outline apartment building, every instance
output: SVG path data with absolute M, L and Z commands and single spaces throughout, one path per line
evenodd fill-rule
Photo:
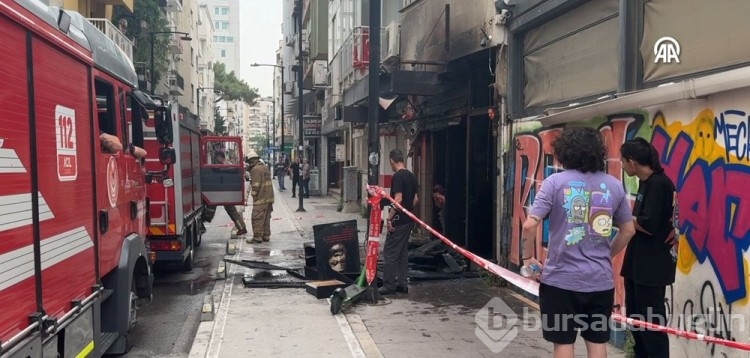
M 214 57 L 216 61 L 226 64 L 226 72 L 234 72 L 239 76 L 241 72 L 240 63 L 240 13 L 239 0 L 208 0 L 214 27 L 213 42 L 214 40 Z
M 212 18 L 212 12 L 205 0 L 202 0 L 199 4 L 197 32 L 199 42 L 197 64 L 199 76 L 199 80 L 197 84 L 196 93 L 198 104 L 196 111 L 199 121 L 201 131 L 206 132 L 213 132 L 215 125 L 215 108 L 216 94 L 214 88 L 214 72 L 213 68 L 214 60 L 213 40 L 214 28 L 214 24 Z

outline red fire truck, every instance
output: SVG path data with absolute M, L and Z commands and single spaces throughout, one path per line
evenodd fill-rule
M 98 357 L 106 353 L 124 353 L 128 350 L 130 334 L 135 324 L 138 299 L 150 299 L 153 281 L 146 244 L 146 179 L 157 182 L 166 177 L 165 171 L 148 173 L 142 161 L 136 158 L 130 144 L 143 147 L 144 122 L 150 110 L 156 113 L 150 123 L 162 147 L 152 149 L 167 167 L 175 160 L 175 151 L 167 146 L 172 140 L 166 109 L 136 89 L 137 77 L 129 58 L 106 36 L 79 14 L 45 6 L 39 0 L 0 0 L 0 160 L 0 339 L 0 354 L 4 357 Z M 99 142 L 102 134 L 115 135 L 122 143 L 123 150 L 110 151 Z
M 146 169 L 152 171 L 165 171 L 172 184 L 166 186 L 156 182 L 148 185 L 149 216 L 149 231 L 147 243 L 153 255 L 153 260 L 157 265 L 180 266 L 185 270 L 192 270 L 196 248 L 201 244 L 203 223 L 202 216 L 204 205 L 244 204 L 243 164 L 240 137 L 202 137 L 196 121 L 181 110 L 177 103 L 169 106 L 168 116 L 171 120 L 171 130 L 177 139 L 172 145 L 177 155 L 174 165 L 165 166 L 155 154 L 146 159 Z M 226 148 L 231 163 L 220 165 L 211 162 L 206 155 L 198 154 L 213 152 L 214 148 Z M 154 134 L 154 129 L 147 129 L 145 141 L 147 153 L 157 153 L 161 145 Z M 216 192 L 229 194 L 222 197 L 216 197 Z

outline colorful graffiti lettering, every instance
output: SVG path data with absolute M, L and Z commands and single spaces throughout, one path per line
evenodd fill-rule
M 740 161 L 750 160 L 750 134 L 748 130 L 750 126 L 750 117 L 745 111 L 731 109 L 733 110 L 727 110 L 721 113 L 715 118 L 714 133 L 714 137 L 718 140 L 722 137 L 726 155 L 726 160 L 730 161 L 733 155 Z
M 717 134 L 724 134 L 723 138 L 729 138 L 730 127 L 738 128 L 738 124 L 728 124 L 723 114 L 740 111 L 725 111 L 716 121 L 711 114 L 704 111 L 698 117 L 692 131 L 680 131 L 675 135 L 669 135 L 667 127 L 655 126 L 651 142 L 661 154 L 661 160 L 666 172 L 675 182 L 678 192 L 681 216 L 680 228 L 691 251 L 681 250 L 681 270 L 686 271 L 696 259 L 702 263 L 708 259 L 713 268 L 727 304 L 746 298 L 747 293 L 743 254 L 750 246 L 750 207 L 743 186 L 744 181 L 750 179 L 750 167 L 735 162 L 741 159 L 733 154 L 739 145 L 733 145 L 722 151 L 716 148 Z M 664 117 L 657 113 L 656 118 Z M 690 132 L 698 134 L 691 137 Z M 698 150 L 699 156 L 693 155 Z M 695 258 L 689 257 L 691 252 Z M 708 117 L 711 122 L 705 122 Z

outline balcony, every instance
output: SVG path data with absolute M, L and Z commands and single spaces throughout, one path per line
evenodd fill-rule
M 184 50 L 184 46 L 182 41 L 179 36 L 182 36 L 180 35 L 172 34 L 168 48 L 169 53 L 174 55 L 178 55 L 183 54 Z
M 107 19 L 93 18 L 89 18 L 88 21 L 97 28 L 116 44 L 117 47 L 121 49 L 130 60 L 133 61 L 133 53 L 134 45 L 118 28 Z
M 344 42 L 337 56 L 340 62 L 341 74 L 341 79 L 344 89 L 360 78 L 367 74 L 370 59 L 369 46 L 369 27 L 355 27 L 352 33 Z M 385 35 L 385 28 L 381 28 L 381 42 Z
M 175 71 L 169 79 L 170 95 L 175 96 L 184 96 L 184 78 Z
M 168 13 L 175 13 L 182 12 L 183 8 L 183 0 L 159 0 L 158 3 L 160 7 L 164 8 L 164 10 Z

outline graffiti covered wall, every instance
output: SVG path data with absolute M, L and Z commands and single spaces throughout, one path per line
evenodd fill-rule
M 714 96 L 706 99 L 685 101 L 594 118 L 584 123 L 567 124 L 591 126 L 601 131 L 609 150 L 608 173 L 623 181 L 627 194 L 637 193 L 638 180 L 623 174 L 618 148 L 625 141 L 636 136 L 648 138 L 659 152 L 666 172 L 675 183 L 678 193 L 681 232 L 676 282 L 668 291 L 665 303 L 670 314 L 669 325 L 682 329 L 732 340 L 747 342 L 750 338 L 750 307 L 748 303 L 748 265 L 750 242 L 750 191 L 743 185 L 750 185 L 750 90 Z M 521 225 L 543 179 L 561 169 L 554 159 L 552 144 L 564 127 L 544 128 L 537 123 L 529 122 L 518 125 L 514 130 L 515 156 L 509 170 L 508 184 L 513 189 L 512 228 L 508 261 L 518 266 L 521 255 Z M 733 349 L 670 337 L 672 355 L 676 357 L 719 356 L 734 357 L 747 356 Z M 624 306 L 624 292 L 619 272 L 623 258 L 621 253 L 614 261 L 616 288 L 615 305 Z M 546 220 L 537 236 L 536 255 L 544 260 L 549 237 Z

